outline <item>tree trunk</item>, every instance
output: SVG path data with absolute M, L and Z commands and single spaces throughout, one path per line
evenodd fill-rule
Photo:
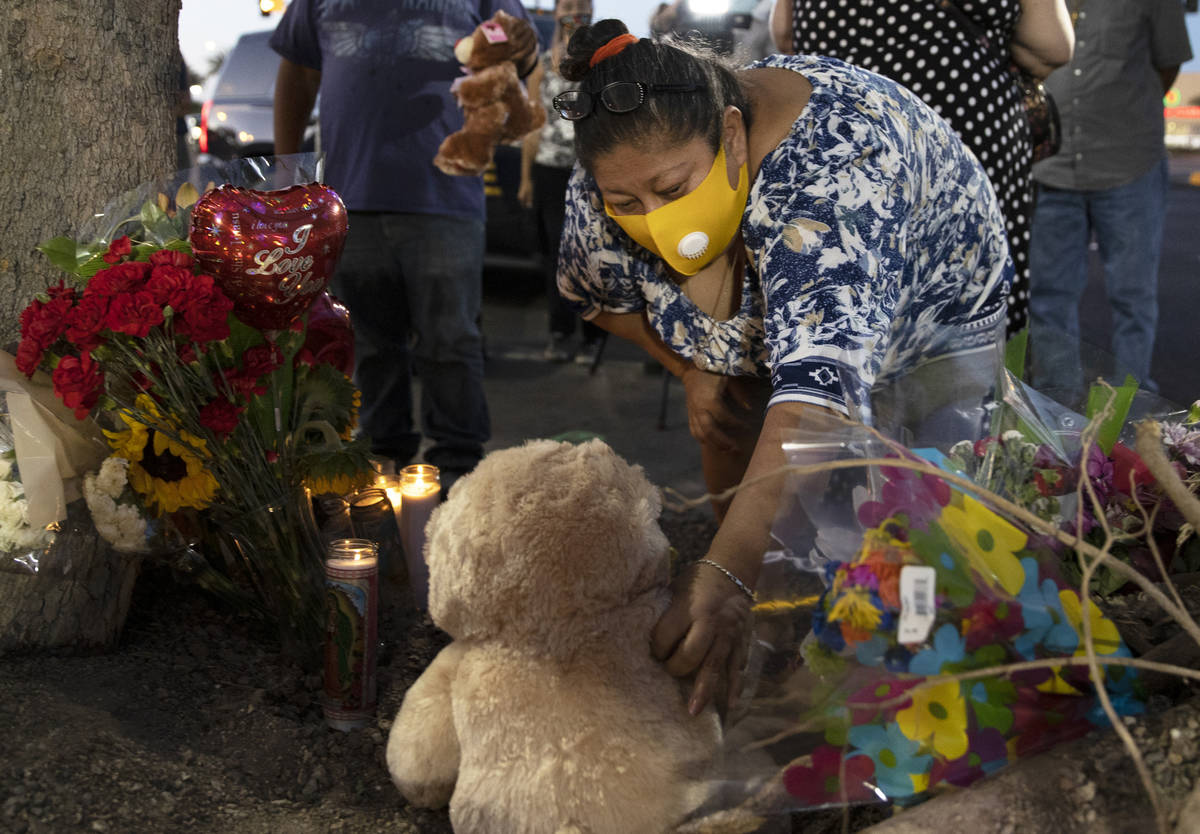
M 69 514 L 51 550 L 34 574 L 0 573 L 0 656 L 13 651 L 58 647 L 85 649 L 111 648 L 118 639 L 129 608 L 133 587 L 140 569 L 141 557 L 114 552 L 96 532 L 85 504 L 80 500 L 69 505 Z
M 104 207 L 109 200 L 143 182 L 172 172 L 175 164 L 174 104 L 181 84 L 178 39 L 179 0 L 72 0 L 68 2 L 6 0 L 0 19 L 0 176 L 0 345 L 10 345 L 19 335 L 18 315 L 31 298 L 61 277 L 34 247 L 57 235 L 75 235 L 88 215 Z M 70 572 L 46 571 L 33 576 L 0 572 L 0 653 L 17 648 L 66 645 L 97 646 L 112 644 L 124 622 L 138 562 L 113 552 L 96 536 L 84 509 L 79 532 L 68 525 L 55 546 L 55 556 L 69 556 Z
M 76 233 L 81 221 L 119 194 L 143 182 L 172 172 L 175 164 L 174 104 L 179 91 L 178 16 L 181 0 L 72 0 L 65 2 L 6 0 L 0 24 L 0 162 L 4 166 L 0 187 L 0 344 L 9 344 L 18 334 L 18 314 L 33 296 L 60 277 L 35 248 L 37 244 L 58 235 Z

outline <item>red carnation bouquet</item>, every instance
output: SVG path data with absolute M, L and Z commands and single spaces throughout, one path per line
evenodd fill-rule
M 22 313 L 16 365 L 28 377 L 40 368 L 49 372 L 56 394 L 79 420 L 99 421 L 119 466 L 105 468 L 106 502 L 89 503 L 101 532 L 114 527 L 106 516 L 132 504 L 153 528 L 220 531 L 222 559 L 209 552 L 204 563 L 221 568 L 220 585 L 232 593 L 237 580 L 248 580 L 250 609 L 268 612 L 301 653 L 319 644 L 322 554 L 303 493 L 348 492 L 373 478 L 366 438 L 353 438 L 359 397 L 351 380 L 353 334 L 346 309 L 321 290 L 302 303 L 289 299 L 298 314 L 287 322 L 275 311 L 268 328 L 244 295 L 230 289 L 229 275 L 202 265 L 188 241 L 190 216 L 200 193 L 185 181 L 171 201 L 161 193 L 133 212 L 108 211 L 127 219 L 101 241 L 83 244 L 60 237 L 38 247 L 68 275 L 37 296 Z M 301 187 L 341 206 L 334 194 L 316 184 Z M 280 192 L 238 191 L 266 199 Z M 231 240 L 228 250 L 237 252 L 242 242 Z

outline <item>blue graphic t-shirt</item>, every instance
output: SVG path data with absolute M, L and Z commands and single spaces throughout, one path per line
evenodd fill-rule
M 645 310 L 651 324 L 668 346 L 706 371 L 772 377 L 772 403 L 794 401 L 818 404 L 846 413 L 867 401 L 872 386 L 898 378 L 936 357 L 994 348 L 1003 331 L 1005 299 L 1013 274 L 1003 217 L 982 167 L 945 122 L 913 94 L 888 79 L 826 57 L 773 56 L 752 66 L 786 68 L 802 74 L 814 87 L 809 101 L 783 142 L 764 158 L 751 189 L 741 227 L 749 263 L 739 308 L 729 320 L 716 320 L 701 312 L 671 278 L 662 261 L 637 245 L 606 215 L 593 179 L 577 167 L 569 187 L 558 274 L 559 291 L 588 318 L 600 312 L 628 313 Z
M 326 181 L 352 210 L 424 213 L 483 218 L 484 199 L 481 178 L 448 176 L 435 168 L 432 161 L 443 138 L 462 126 L 462 113 L 449 88 L 463 72 L 453 53 L 454 44 L 500 8 L 517 17 L 529 18 L 519 0 L 292 0 L 270 41 L 272 48 L 291 62 L 320 71 L 320 124 L 322 148 L 326 156 Z

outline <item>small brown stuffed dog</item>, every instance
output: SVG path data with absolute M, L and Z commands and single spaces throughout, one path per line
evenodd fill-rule
M 683 688 L 650 653 L 650 630 L 668 604 L 668 543 L 658 523 L 660 498 L 639 467 L 628 464 L 599 439 L 579 445 L 542 440 L 489 454 L 474 471 L 459 480 L 429 521 L 426 554 L 430 571 L 430 612 L 435 623 L 454 638 L 408 691 L 389 735 L 386 759 L 393 780 L 410 803 L 432 808 L 448 804 L 455 834 L 655 834 L 670 830 L 707 798 L 721 733 L 714 709 L 690 717 Z
M 528 96 L 512 59 L 518 42 L 527 41 L 533 27 L 525 21 L 498 10 L 491 19 L 480 24 L 471 36 L 461 39 L 455 47 L 455 56 L 470 73 L 455 81 L 452 90 L 464 112 L 464 127 L 444 139 L 434 159 L 434 164 L 448 175 L 480 175 L 489 166 L 496 143 L 513 141 L 543 126 L 546 118 L 545 109 L 535 100 Z

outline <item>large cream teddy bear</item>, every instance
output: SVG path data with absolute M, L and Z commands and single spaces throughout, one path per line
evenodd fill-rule
M 626 463 L 599 439 L 580 445 L 544 440 L 492 453 L 457 484 L 429 521 L 426 553 L 430 574 L 430 609 L 434 622 L 454 638 L 408 691 L 389 735 L 386 764 L 396 785 L 411 803 L 428 807 L 448 805 L 456 834 L 652 834 L 669 830 L 704 800 L 720 741 L 720 723 L 711 708 L 695 718 L 687 713 L 685 689 L 650 654 L 650 631 L 668 603 L 668 543 L 658 523 L 660 498 L 639 467 Z

